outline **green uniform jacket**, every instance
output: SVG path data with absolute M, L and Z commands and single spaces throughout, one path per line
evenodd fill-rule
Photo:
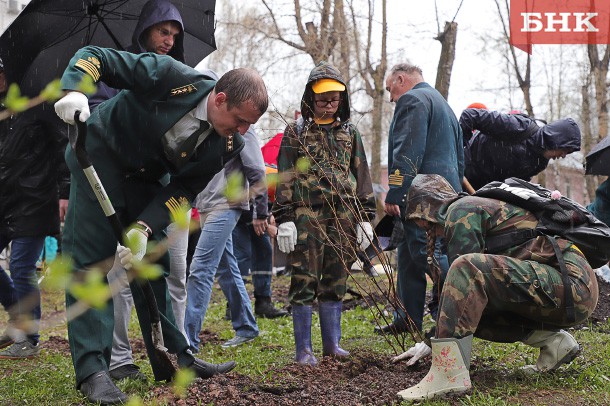
M 137 54 L 90 46 L 79 50 L 70 62 L 61 80 L 63 90 L 78 90 L 84 75 L 90 75 L 95 82 L 102 81 L 114 88 L 125 89 L 116 96 L 100 105 L 87 121 L 87 150 L 107 192 L 112 199 L 121 199 L 121 194 L 113 195 L 112 191 L 120 186 L 125 178 L 135 177 L 154 182 L 170 172 L 171 180 L 137 218 L 146 222 L 156 234 L 161 231 L 169 224 L 171 211 L 181 204 L 190 203 L 224 165 L 243 148 L 243 139 L 238 133 L 228 138 L 219 136 L 214 130 L 194 152 L 192 147 L 184 156 L 184 162 L 172 163 L 166 158 L 162 141 L 164 134 L 211 92 L 216 82 L 170 57 L 151 53 Z M 85 182 L 82 172 L 69 152 L 67 156 L 67 161 L 73 175 Z M 126 202 L 116 201 L 117 206 Z M 92 191 L 90 197 L 95 198 Z

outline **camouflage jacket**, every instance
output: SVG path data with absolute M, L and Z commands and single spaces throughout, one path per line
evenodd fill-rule
M 445 236 L 450 263 L 461 255 L 471 253 L 484 253 L 486 236 L 501 234 L 521 229 L 528 229 L 535 228 L 538 222 L 534 214 L 524 209 L 499 200 L 472 196 L 468 196 L 457 200 L 449 206 L 445 223 Z M 556 267 L 557 263 L 552 246 L 547 238 L 543 235 L 511 248 L 499 254 L 522 260 L 530 260 Z M 572 243 L 564 239 L 557 239 L 559 247 L 563 251 L 571 247 Z
M 329 204 L 354 204 L 354 211 L 361 214 L 364 222 L 374 220 L 376 206 L 369 169 L 361 137 L 355 126 L 346 123 L 330 126 L 319 126 L 311 121 L 304 124 L 293 123 L 285 129 L 278 157 L 278 181 L 276 189 L 276 200 L 273 207 L 273 213 L 278 224 L 295 220 L 295 208 L 300 207 L 314 207 Z

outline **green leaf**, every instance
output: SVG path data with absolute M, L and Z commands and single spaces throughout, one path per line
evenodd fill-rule
M 142 262 L 134 264 L 134 270 L 138 277 L 145 279 L 149 279 L 153 280 L 157 279 L 163 275 L 163 268 L 157 264 L 153 264 L 142 261 Z
M 99 270 L 91 269 L 85 273 L 85 282 L 73 282 L 69 287 L 70 293 L 77 299 L 85 303 L 94 308 L 101 309 L 105 307 L 111 295 L 109 286 L 104 281 L 105 277 Z
M 126 405 L 127 406 L 144 406 L 144 403 L 140 397 L 136 395 L 130 397 Z
M 267 179 L 267 183 L 269 188 L 275 188 L 277 185 L 279 177 L 278 173 L 270 173 L 266 175 Z
M 16 113 L 24 111 L 28 108 L 28 104 L 29 100 L 27 97 L 21 95 L 19 86 L 15 83 L 11 83 L 8 90 L 4 103 L 7 109 L 11 111 Z
M 77 89 L 75 89 L 87 95 L 91 95 L 95 93 L 97 89 L 97 87 L 92 77 L 88 75 L 84 75 Z
M 241 201 L 244 195 L 245 191 L 243 186 L 244 182 L 244 178 L 242 172 L 235 172 L 230 174 L 227 178 L 227 184 L 225 190 L 225 196 L 229 202 L 237 202 Z
M 190 213 L 191 209 L 190 205 L 186 204 L 181 204 L 180 209 L 176 211 L 170 211 L 170 217 L 173 224 L 174 222 L 179 229 L 188 229 L 190 222 Z
M 56 79 L 46 85 L 46 86 L 40 94 L 41 98 L 46 101 L 55 101 L 62 97 L 63 92 L 62 91 L 60 79 Z
M 185 368 L 177 371 L 174 377 L 172 389 L 175 395 L 181 398 L 186 397 L 187 393 L 187 389 L 190 384 L 195 378 L 195 372 L 191 369 Z
M 52 290 L 65 289 L 69 282 L 72 275 L 71 271 L 73 267 L 73 262 L 70 256 L 60 254 L 50 263 L 45 273 L 45 277 L 42 282 L 42 286 Z
M 297 160 L 296 164 L 296 168 L 297 172 L 304 173 L 308 171 L 310 166 L 310 160 L 306 157 L 301 157 Z

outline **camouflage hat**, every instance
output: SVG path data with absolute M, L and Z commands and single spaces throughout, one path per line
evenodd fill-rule
M 446 179 L 439 175 L 433 174 L 419 174 L 414 179 L 409 190 L 407 200 L 406 219 L 422 219 L 434 223 L 444 225 L 447 208 L 452 203 L 459 197 L 456 192 Z

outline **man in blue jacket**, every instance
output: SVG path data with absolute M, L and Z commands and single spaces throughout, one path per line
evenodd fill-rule
M 385 210 L 387 214 L 403 219 L 405 238 L 398 248 L 398 268 L 397 295 L 405 309 L 397 309 L 392 324 L 376 329 L 380 333 L 412 332 L 421 331 L 422 327 L 426 288 L 427 257 L 425 232 L 411 221 L 405 221 L 406 197 L 412 181 L 417 174 L 437 174 L 446 178 L 456 191 L 461 191 L 461 182 L 464 170 L 462 135 L 456 116 L 441 94 L 424 81 L 421 69 L 407 62 L 394 66 L 386 80 L 386 89 L 390 94 L 390 101 L 395 102 L 396 106 L 389 133 L 388 146 L 388 157 L 389 189 L 385 202 Z M 447 256 L 441 253 L 439 244 L 435 253 L 441 267 L 442 275 L 446 274 L 448 267 Z M 435 286 L 433 294 L 437 297 L 440 286 Z M 430 312 L 435 316 L 436 309 L 433 302 Z
M 464 137 L 465 176 L 475 190 L 493 181 L 502 181 L 510 177 L 517 177 L 528 181 L 547 167 L 551 159 L 563 157 L 570 153 L 580 150 L 581 142 L 581 131 L 572 118 L 560 119 L 540 127 L 534 118 L 521 114 L 507 114 L 475 108 L 468 108 L 462 112 L 459 120 Z

